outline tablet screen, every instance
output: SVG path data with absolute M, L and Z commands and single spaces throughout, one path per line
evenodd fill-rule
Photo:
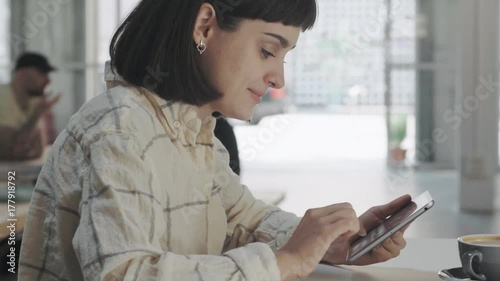
M 374 243 L 370 249 L 374 247 L 385 240 L 385 238 L 381 240 L 380 239 L 390 234 L 392 229 L 393 233 L 397 229 L 402 227 L 417 217 L 432 205 L 432 199 L 429 193 L 425 192 L 400 210 L 388 218 L 365 236 L 360 238 L 353 243 L 350 250 L 349 255 L 350 258 L 356 256 L 368 246 Z

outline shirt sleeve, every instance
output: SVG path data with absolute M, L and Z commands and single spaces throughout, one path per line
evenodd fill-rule
M 148 235 L 151 207 L 151 200 L 148 181 L 152 164 L 141 158 L 139 142 L 134 136 L 120 133 L 112 133 L 100 138 L 88 148 L 88 165 L 91 185 L 82 192 L 81 217 L 72 244 L 82 269 L 84 280 L 166 280 L 170 281 L 183 280 L 264 280 L 275 281 L 281 279 L 275 256 L 269 246 L 263 243 L 257 243 L 229 251 L 220 256 L 198 255 L 180 255 L 168 251 L 159 237 Z M 167 224 L 158 219 L 157 224 Z M 133 193 L 139 196 L 129 196 Z
M 260 200 L 255 199 L 247 187 L 247 186 L 240 184 L 239 176 L 233 173 L 229 165 L 229 157 L 227 152 L 223 145 L 218 141 L 216 141 L 216 150 L 218 162 L 216 176 L 222 186 L 222 198 L 228 221 L 227 235 L 225 243 L 225 250 L 230 250 L 254 242 L 258 242 L 265 243 L 275 252 L 281 248 L 288 240 L 293 233 L 301 218 L 291 213 L 286 212 L 275 206 L 267 204 Z

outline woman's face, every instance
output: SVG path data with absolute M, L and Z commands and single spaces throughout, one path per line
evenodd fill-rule
M 227 32 L 220 30 L 217 25 L 209 30 L 204 41 L 207 47 L 206 51 L 201 55 L 201 67 L 204 74 L 215 89 L 223 94 L 222 98 L 209 104 L 211 110 L 219 112 L 226 116 L 243 120 L 251 119 L 254 107 L 259 104 L 268 87 L 277 88 L 284 88 L 284 59 L 287 52 L 294 48 L 300 33 L 300 27 L 286 26 L 280 23 L 269 23 L 259 20 L 243 20 L 236 32 Z

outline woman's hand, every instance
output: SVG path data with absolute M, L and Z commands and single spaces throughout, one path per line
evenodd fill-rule
M 352 242 L 360 236 L 358 235 L 347 238 L 345 237 L 341 237 L 333 242 L 330 246 L 323 259 L 322 262 L 329 264 L 341 264 L 364 265 L 383 262 L 398 256 L 401 250 L 407 245 L 403 235 L 408 226 L 406 226 L 369 252 L 351 264 L 346 261 L 348 251 Z M 360 226 L 368 231 L 374 228 L 389 216 L 393 214 L 409 203 L 411 199 L 410 195 L 404 195 L 385 205 L 373 207 L 359 217 Z
M 320 208 L 308 210 L 287 243 L 276 253 L 276 255 L 282 278 L 282 280 L 287 280 L 291 278 L 300 278 L 306 276 L 312 272 L 323 258 L 326 252 L 334 241 L 340 237 L 346 239 L 359 232 L 359 221 L 351 205 L 347 203 L 342 203 Z

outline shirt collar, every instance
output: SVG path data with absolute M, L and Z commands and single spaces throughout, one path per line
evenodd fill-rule
M 202 120 L 198 117 L 193 105 L 191 105 L 181 102 L 167 101 L 153 93 L 153 97 L 155 98 L 166 118 L 168 126 L 167 131 L 169 138 L 173 141 L 178 141 L 185 146 L 191 146 L 204 145 L 213 146 L 214 140 L 214 130 L 216 122 L 216 118 L 209 116 Z M 127 83 L 118 73 L 112 71 L 109 60 L 105 66 L 105 78 L 108 89 L 118 84 Z M 144 99 L 149 103 L 145 97 Z

